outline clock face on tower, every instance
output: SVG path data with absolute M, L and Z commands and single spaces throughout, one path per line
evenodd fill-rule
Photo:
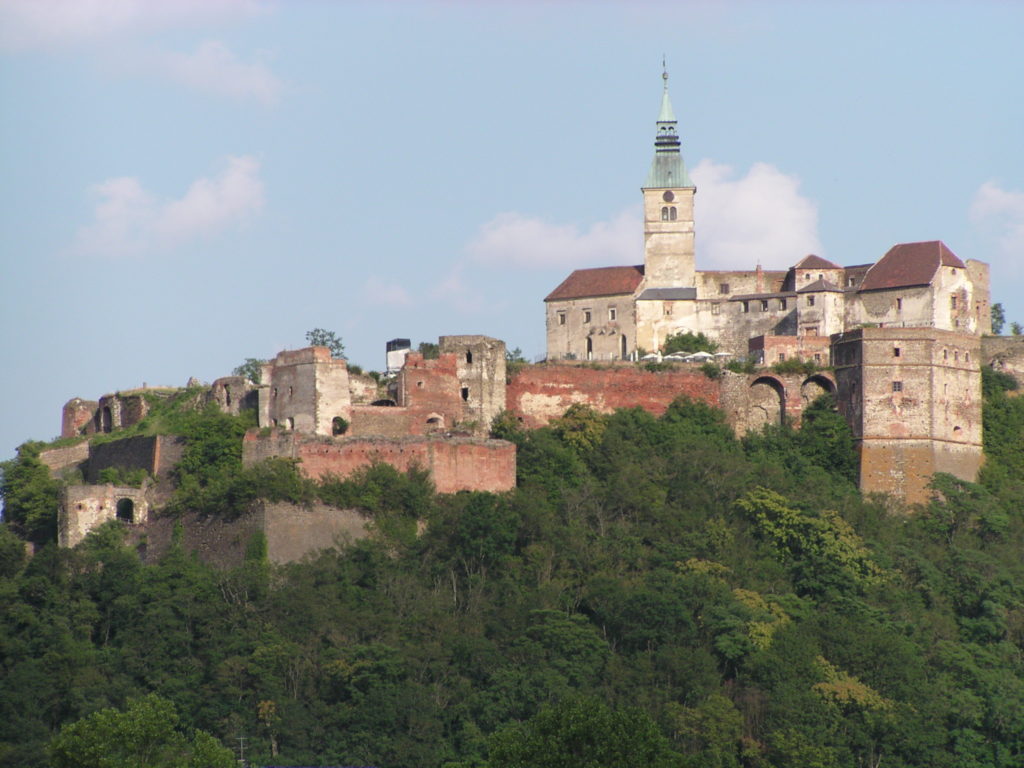
M 675 198 L 674 193 L 670 190 L 666 190 L 663 195 L 663 200 L 666 202 L 673 202 Z

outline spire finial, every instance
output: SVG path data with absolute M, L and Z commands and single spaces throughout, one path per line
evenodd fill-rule
M 668 84 L 668 78 L 669 76 L 667 71 L 666 58 L 663 53 L 663 76 L 662 74 L 665 89 L 667 90 Z

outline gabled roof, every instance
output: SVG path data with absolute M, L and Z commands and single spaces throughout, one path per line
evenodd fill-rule
M 859 288 L 860 291 L 867 291 L 925 285 L 930 284 L 940 266 L 965 268 L 965 264 L 940 241 L 929 241 L 895 245 L 876 263 L 867 272 Z
M 843 269 L 840 266 L 828 260 L 813 254 L 806 256 L 793 267 L 797 269 Z
M 826 279 L 818 279 L 809 284 L 798 289 L 796 293 L 806 293 L 830 291 L 831 292 L 843 292 L 841 288 L 830 281 Z
M 580 298 L 616 295 L 632 295 L 640 284 L 644 274 L 644 265 L 608 267 L 575 270 L 545 298 L 545 301 L 564 300 Z

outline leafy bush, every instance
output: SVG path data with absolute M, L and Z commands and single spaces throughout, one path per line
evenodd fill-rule
M 695 334 L 691 332 L 686 332 L 669 335 L 662 346 L 661 351 L 663 355 L 679 352 L 686 352 L 691 353 L 700 351 L 714 353 L 718 351 L 718 345 L 712 341 L 702 332 Z

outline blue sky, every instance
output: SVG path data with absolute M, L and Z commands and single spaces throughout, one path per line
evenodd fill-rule
M 641 262 L 640 187 L 650 162 L 664 53 L 687 164 L 697 185 L 697 255 L 701 268 L 786 267 L 811 251 L 846 265 L 874 261 L 896 242 L 941 238 L 957 255 L 991 263 L 993 298 L 1024 323 L 1024 4 L 1013 2 L 405 2 L 351 3 L 238 0 L 0 0 L 0 348 L 3 358 L 0 460 L 26 439 L 56 436 L 64 401 L 140 386 L 216 379 L 247 358 L 303 346 L 305 331 L 322 326 L 343 336 L 352 362 L 380 369 L 387 339 L 435 340 L 439 334 L 482 333 L 502 338 L 531 357 L 544 353 L 542 298 L 574 267 Z

